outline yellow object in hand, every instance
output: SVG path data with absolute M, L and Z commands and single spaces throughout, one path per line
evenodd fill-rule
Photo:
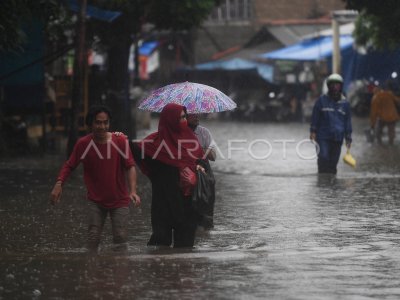
M 356 165 L 356 161 L 353 157 L 350 152 L 350 149 L 347 149 L 347 151 L 343 158 L 344 162 L 353 167 L 357 166 Z

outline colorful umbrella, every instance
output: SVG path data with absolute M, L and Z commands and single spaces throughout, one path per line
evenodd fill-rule
M 139 109 L 156 112 L 161 112 L 164 106 L 169 103 L 175 103 L 183 105 L 187 108 L 188 113 L 211 113 L 232 110 L 237 107 L 236 103 L 226 95 L 217 89 L 207 85 L 190 82 L 183 82 L 181 83 L 171 84 L 155 90 L 142 100 L 138 107 Z

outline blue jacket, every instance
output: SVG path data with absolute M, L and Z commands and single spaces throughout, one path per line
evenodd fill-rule
M 349 102 L 345 99 L 337 101 L 332 100 L 328 95 L 322 95 L 317 100 L 313 108 L 310 132 L 315 132 L 317 140 L 325 139 L 342 142 L 345 137 L 346 141 L 347 142 L 351 143 L 352 139 L 351 136 L 352 132 L 351 117 L 351 110 Z

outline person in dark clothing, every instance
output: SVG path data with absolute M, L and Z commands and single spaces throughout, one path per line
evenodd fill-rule
M 214 145 L 212 136 L 209 130 L 204 127 L 199 125 L 199 114 L 188 114 L 187 118 L 188 126 L 192 129 L 198 140 L 205 154 L 206 158 L 205 162 L 207 163 L 206 169 L 208 174 L 214 177 L 211 168 L 209 161 L 216 161 L 216 151 Z M 206 213 L 202 214 L 201 219 L 199 223 L 200 226 L 207 230 L 214 228 L 214 215 L 215 193 L 215 182 L 211 188 L 213 192 L 213 198 L 209 205 Z
M 187 125 L 186 114 L 186 107 L 176 104 L 167 104 L 161 113 L 157 132 L 151 134 L 139 142 L 132 144 L 132 148 L 135 159 L 143 173 L 148 176 L 152 184 L 152 199 L 151 214 L 152 234 L 148 242 L 149 246 L 193 247 L 197 225 L 199 218 L 191 203 L 191 195 L 184 192 L 181 185 L 181 171 L 188 167 L 194 175 L 197 169 L 204 170 L 200 163 L 204 154 L 195 135 Z
M 320 97 L 316 102 L 313 109 L 310 130 L 310 139 L 317 143 L 319 149 L 318 156 L 318 173 L 324 173 L 337 174 L 337 164 L 340 156 L 343 140 L 345 139 L 347 148 L 350 149 L 352 140 L 351 110 L 349 102 L 345 99 L 342 93 L 343 81 L 342 77 L 338 74 L 331 74 L 327 79 L 326 83 L 328 88 L 328 94 Z

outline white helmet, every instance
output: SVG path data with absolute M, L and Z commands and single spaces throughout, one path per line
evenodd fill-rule
M 332 82 L 336 82 L 343 83 L 343 80 L 342 76 L 336 73 L 334 73 L 330 75 L 327 79 L 326 83 L 328 84 Z

